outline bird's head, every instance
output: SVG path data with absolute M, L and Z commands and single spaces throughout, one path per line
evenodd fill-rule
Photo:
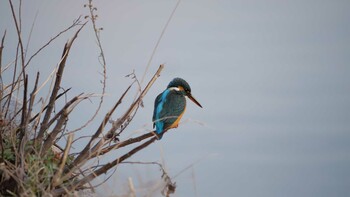
M 200 107 L 202 108 L 201 104 L 193 97 L 191 93 L 191 89 L 189 85 L 184 79 L 180 78 L 175 78 L 168 84 L 167 89 L 172 88 L 173 88 L 180 93 L 186 96 L 196 104 Z

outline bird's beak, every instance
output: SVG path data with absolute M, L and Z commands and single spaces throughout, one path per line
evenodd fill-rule
M 201 104 L 190 94 L 187 95 L 190 100 L 191 100 L 200 107 L 202 108 Z

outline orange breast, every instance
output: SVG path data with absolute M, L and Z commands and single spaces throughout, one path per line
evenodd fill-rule
M 186 108 L 185 108 L 181 114 L 180 114 L 176 120 L 169 128 L 177 128 L 180 121 L 184 113 Z

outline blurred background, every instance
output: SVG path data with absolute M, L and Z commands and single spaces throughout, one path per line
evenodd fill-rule
M 193 94 L 202 105 L 202 109 L 188 101 L 187 110 L 178 128 L 170 131 L 164 137 L 130 159 L 130 161 L 156 161 L 162 163 L 177 186 L 174 196 L 239 196 L 243 197 L 258 196 L 315 196 L 320 197 L 336 196 L 341 197 L 350 196 L 350 24 L 350 2 L 339 0 L 240 1 L 236 0 L 185 0 L 181 1 L 160 43 L 148 70 L 147 63 L 167 21 L 178 1 L 172 0 L 159 0 L 145 1 L 135 0 L 121 1 L 94 1 L 98 13 L 97 25 L 102 28 L 101 40 L 107 62 L 107 95 L 97 120 L 101 119 L 132 81 L 126 75 L 134 72 L 140 81 L 145 73 L 141 87 L 145 86 L 160 64 L 165 64 L 165 69 L 144 99 L 144 107 L 139 110 L 133 122 L 124 134 L 124 139 L 152 129 L 152 116 L 155 97 L 166 88 L 167 84 L 175 77 L 183 77 L 191 86 Z M 31 54 L 80 16 L 83 22 L 89 10 L 83 6 L 87 1 L 32 0 L 22 2 L 22 33 L 29 43 L 28 54 Z M 64 72 L 63 88 L 73 87 L 68 96 L 74 96 L 79 93 L 101 93 L 102 69 L 98 61 L 99 52 L 90 22 L 87 24 L 74 44 Z M 100 196 L 116 196 L 128 193 L 128 178 L 132 179 L 139 196 L 160 196 L 159 188 L 155 187 L 162 174 L 157 165 L 135 165 L 121 165 L 112 177 L 96 191 Z M 69 32 L 51 44 L 47 50 L 32 61 L 32 75 L 40 70 L 42 76 L 48 76 L 59 60 L 65 43 L 75 32 Z M 13 61 L 16 48 L 16 33 L 8 1 L 0 1 L 0 34 L 7 30 L 4 59 L 5 64 Z M 91 117 L 98 103 L 97 97 L 81 104 L 67 129 L 72 130 Z M 137 92 L 136 87 L 117 113 L 122 114 Z M 89 126 L 80 135 L 91 135 L 97 127 L 98 121 Z M 107 161 L 116 157 L 109 155 L 102 159 Z M 12 78 L 4 76 L 4 80 Z

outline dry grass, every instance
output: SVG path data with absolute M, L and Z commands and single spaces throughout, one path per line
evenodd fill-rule
M 71 25 L 57 34 L 28 58 L 24 46 L 21 26 L 21 14 L 16 14 L 15 10 L 21 10 L 21 2 L 16 9 L 9 0 L 9 6 L 16 29 L 18 42 L 13 44 L 17 46 L 16 54 L 12 54 L 15 61 L 2 65 L 2 58 L 6 36 L 6 31 L 2 36 L 0 48 L 0 140 L 0 195 L 7 196 L 50 196 L 81 195 L 77 191 L 93 191 L 94 189 L 90 184 L 96 177 L 109 171 L 128 159 L 154 142 L 157 138 L 152 132 L 122 141 L 115 140 L 121 135 L 132 121 L 148 91 L 160 74 L 164 66 L 160 66 L 154 75 L 142 90 L 138 85 L 139 91 L 136 98 L 128 107 L 125 113 L 118 118 L 112 124 L 108 125 L 114 112 L 122 103 L 132 86 L 139 84 L 137 78 L 133 75 L 134 81 L 116 101 L 114 106 L 107 112 L 102 120 L 97 120 L 96 115 L 103 112 L 100 111 L 105 96 L 107 66 L 100 37 L 101 28 L 97 27 L 95 13 L 97 9 L 93 5 L 91 0 L 85 5 L 90 14 L 84 18 L 85 22 L 79 18 Z M 67 92 L 71 89 L 62 91 L 61 87 L 62 79 L 71 48 L 80 46 L 73 46 L 75 41 L 79 37 L 79 32 L 87 29 L 86 23 L 90 23 L 95 34 L 100 52 L 99 56 L 103 75 L 101 93 L 97 94 L 81 94 L 68 98 Z M 39 71 L 34 77 L 27 74 L 30 67 L 31 60 L 44 51 L 57 38 L 69 31 L 75 31 L 74 35 L 68 42 L 64 44 L 61 58 L 57 62 L 57 66 L 41 85 L 39 83 L 41 77 Z M 81 102 L 95 96 L 99 97 L 100 101 L 94 114 L 89 121 L 81 123 L 81 127 L 67 134 L 65 128 L 69 121 L 77 121 L 70 118 L 71 114 Z M 74 132 L 82 130 L 92 122 L 100 122 L 99 126 L 84 145 L 82 151 L 76 154 L 71 154 L 71 147 L 75 144 L 83 142 L 78 138 L 74 140 Z M 98 163 L 98 157 L 120 148 L 126 149 L 132 147 L 123 155 L 107 163 L 94 166 L 88 165 Z M 167 197 L 175 190 L 175 186 L 160 164 L 156 164 L 162 169 L 164 179 L 167 183 L 163 192 Z M 2 75 L 12 75 L 11 81 L 3 81 Z M 64 149 L 57 146 L 58 141 L 66 143 Z M 131 179 L 129 185 L 131 193 L 135 190 Z M 65 103 L 59 110 L 57 103 Z M 47 97 L 39 97 L 39 92 Z M 65 141 L 61 136 L 68 136 Z M 44 93 L 43 87 L 48 87 Z

